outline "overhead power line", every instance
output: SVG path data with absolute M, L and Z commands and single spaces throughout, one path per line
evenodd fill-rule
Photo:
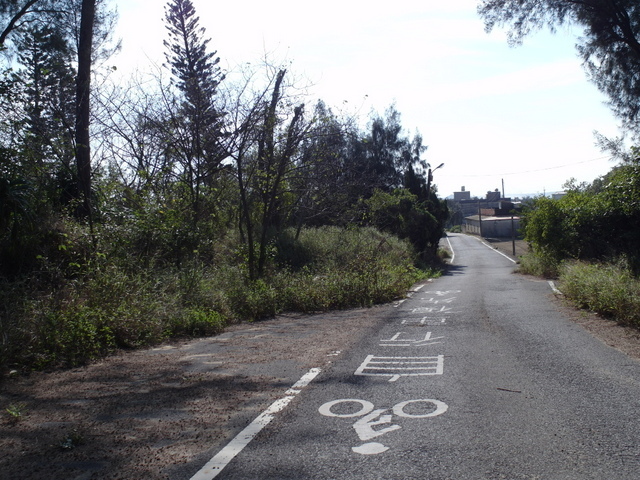
M 452 177 L 490 177 L 503 176 L 520 175 L 529 173 L 533 173 L 564 168 L 592 162 L 604 159 L 612 159 L 614 156 L 604 156 L 596 158 L 568 164 L 558 165 L 550 167 L 516 172 L 503 173 L 499 173 L 475 174 L 462 174 L 448 175 L 443 173 L 439 176 Z

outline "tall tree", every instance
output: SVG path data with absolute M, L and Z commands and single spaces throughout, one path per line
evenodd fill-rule
M 170 39 L 164 41 L 167 62 L 176 81 L 177 88 L 181 95 L 181 101 L 177 111 L 171 112 L 172 126 L 172 149 L 178 157 L 183 169 L 182 173 L 191 195 L 194 223 L 199 220 L 201 213 L 202 191 L 204 187 L 213 183 L 225 156 L 225 150 L 222 146 L 222 112 L 216 107 L 216 96 L 218 85 L 225 78 L 218 64 L 220 60 L 215 53 L 207 50 L 210 39 L 204 39 L 204 31 L 191 0 L 172 0 L 165 6 L 165 21 Z
M 284 88 L 282 83 L 286 73 L 284 69 L 277 73 L 270 102 L 264 112 L 264 117 L 262 127 L 258 139 L 257 161 L 258 169 L 257 181 L 255 187 L 261 198 L 260 207 L 260 221 L 261 229 L 259 241 L 259 251 L 257 269 L 257 275 L 262 277 L 266 263 L 268 243 L 283 226 L 283 221 L 282 217 L 286 183 L 294 166 L 293 160 L 304 137 L 307 128 L 304 122 L 304 105 L 302 104 L 293 109 L 293 115 L 286 126 L 279 130 L 278 108 L 283 99 Z
M 18 61 L 24 67 L 17 71 L 16 76 L 21 82 L 24 106 L 24 125 L 23 148 L 25 160 L 31 159 L 35 168 L 41 170 L 41 174 L 51 174 L 53 170 L 60 171 L 61 168 L 70 173 L 73 158 L 74 88 L 75 72 L 71 66 L 72 58 L 68 43 L 57 30 L 51 27 L 37 27 L 20 33 L 15 42 L 19 52 Z
M 545 26 L 554 31 L 557 25 L 573 24 L 583 28 L 584 34 L 578 41 L 577 48 L 583 59 L 583 65 L 591 81 L 604 93 L 608 96 L 610 106 L 615 115 L 622 121 L 622 125 L 636 137 L 640 136 L 638 125 L 640 118 L 640 3 L 636 0 L 481 0 L 477 10 L 485 22 L 486 29 L 490 31 L 496 26 L 509 26 L 508 35 L 509 43 L 513 45 L 520 44 L 528 34 Z
M 91 111 L 90 106 L 93 35 L 96 7 L 96 0 L 82 0 L 80 33 L 78 47 L 78 65 L 76 81 L 76 120 L 75 124 L 76 154 L 76 160 L 78 175 L 78 189 L 82 194 L 84 214 L 92 221 L 91 183 L 91 173 L 90 128 L 90 117 Z
M 304 139 L 298 160 L 299 174 L 292 180 L 292 186 L 296 193 L 295 214 L 299 233 L 302 225 L 321 225 L 349 223 L 347 212 L 349 208 L 346 170 L 348 163 L 349 127 L 330 110 L 323 101 L 319 101 L 316 105 L 309 133 Z
M 285 79 L 286 69 L 275 69 L 268 64 L 268 85 L 254 90 L 252 82 L 253 74 L 240 89 L 238 104 L 230 114 L 233 133 L 230 137 L 228 153 L 234 164 L 240 202 L 239 230 L 246 247 L 249 277 L 254 280 L 264 275 L 269 253 L 268 249 L 291 215 L 295 187 L 294 183 L 299 167 L 300 147 L 308 133 L 309 125 L 304 116 L 304 104 L 295 106 L 297 100 L 289 95 Z

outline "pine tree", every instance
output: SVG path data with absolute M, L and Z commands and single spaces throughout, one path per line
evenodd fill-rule
M 75 72 L 71 66 L 72 57 L 68 42 L 53 27 L 35 27 L 18 36 L 16 43 L 19 51 L 18 61 L 24 68 L 17 73 L 22 85 L 25 116 L 24 123 L 25 136 L 24 141 L 25 155 L 32 159 L 37 163 L 46 163 L 58 169 L 61 165 L 68 170 L 73 159 L 73 140 L 72 127 L 74 120 L 74 82 Z
M 182 175 L 190 189 L 195 223 L 200 218 L 203 188 L 214 183 L 224 157 L 224 150 L 221 146 L 222 113 L 216 108 L 216 94 L 219 83 L 224 79 L 216 53 L 207 50 L 210 39 L 204 39 L 205 30 L 201 25 L 191 0 L 172 0 L 165 8 L 165 22 L 170 38 L 164 41 L 167 62 L 173 76 L 181 100 L 179 110 L 173 114 L 173 124 L 174 138 L 171 145 L 182 167 Z

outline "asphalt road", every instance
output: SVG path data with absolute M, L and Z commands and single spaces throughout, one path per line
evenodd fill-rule
M 636 480 L 640 478 L 640 363 L 605 345 L 565 317 L 555 304 L 548 283 L 513 274 L 514 263 L 472 237 L 453 234 L 449 238 L 455 254 L 449 274 L 417 288 L 410 298 L 390 309 L 386 321 L 370 326 L 370 333 L 348 351 L 342 352 L 329 367 L 288 393 L 285 407 L 241 451 L 236 444 L 228 464 L 195 474 L 202 478 L 237 479 L 456 479 L 551 479 Z

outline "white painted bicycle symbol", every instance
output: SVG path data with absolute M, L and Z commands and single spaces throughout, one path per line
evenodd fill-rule
M 378 442 L 368 442 L 368 441 L 390 432 L 401 429 L 401 425 L 391 424 L 393 415 L 404 418 L 421 419 L 439 416 L 447 411 L 448 405 L 443 402 L 432 399 L 420 399 L 403 401 L 395 405 L 390 409 L 375 409 L 374 404 L 366 400 L 352 399 L 341 399 L 328 402 L 319 407 L 319 413 L 327 417 L 350 418 L 360 417 L 353 426 L 360 440 L 366 443 L 351 449 L 356 453 L 367 455 L 381 454 L 390 448 Z M 360 404 L 360 409 L 352 413 L 344 404 Z M 340 411 L 344 411 L 347 413 L 335 413 L 334 406 Z M 390 423 L 391 425 L 377 429 L 373 428 Z

